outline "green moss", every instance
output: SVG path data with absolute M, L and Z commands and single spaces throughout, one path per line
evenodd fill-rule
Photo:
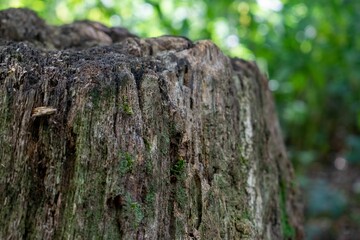
M 186 164 L 185 160 L 181 158 L 179 158 L 177 162 L 174 164 L 170 170 L 171 177 L 172 176 L 174 176 L 178 178 L 181 177 L 181 176 L 184 172 Z
M 150 187 L 149 192 L 146 194 L 145 198 L 146 210 L 146 216 L 152 218 L 154 218 L 155 214 L 154 208 L 155 198 L 156 196 L 154 187 Z
M 86 221 L 90 224 L 86 225 L 89 226 L 86 230 L 86 235 L 93 237 L 100 238 L 100 234 L 102 233 L 99 228 L 99 226 L 97 223 L 101 222 L 103 218 L 102 213 L 103 212 L 101 208 L 94 206 L 96 208 L 91 211 L 86 211 Z
M 75 221 L 75 216 L 77 216 L 73 214 L 74 209 L 73 208 L 75 204 L 73 203 L 74 195 L 74 190 L 72 190 L 72 191 L 68 193 L 66 201 L 67 201 L 66 205 L 70 207 L 66 207 L 64 213 L 63 212 L 62 232 L 61 236 L 68 236 L 73 235 L 76 224 L 74 223 Z
M 131 106 L 130 105 L 127 97 L 125 96 L 123 97 L 122 110 L 123 112 L 128 115 L 133 115 L 133 111 Z
M 243 152 L 244 150 L 240 144 L 237 144 L 238 153 L 239 159 L 240 164 L 242 168 L 243 171 L 244 169 L 244 173 L 245 171 L 246 173 L 249 166 L 250 162 L 244 157 L 244 153 Z
M 145 198 L 145 203 L 148 205 L 153 205 L 155 200 L 155 192 L 153 188 L 151 188 L 149 192 L 147 194 Z
M 175 221 L 175 239 L 184 239 L 182 238 L 186 235 L 185 231 L 186 227 L 185 229 L 185 224 L 183 220 L 178 218 L 176 218 Z
M 145 170 L 148 175 L 151 175 L 153 172 L 153 162 L 151 158 L 150 158 L 146 160 L 145 165 Z
M 287 200 L 286 193 L 286 186 L 285 184 L 281 179 L 280 184 L 280 190 L 279 197 L 280 201 L 281 219 L 281 224 L 283 235 L 285 239 L 294 239 L 295 237 L 295 230 L 294 228 L 289 222 L 288 216 L 286 208 L 286 198 Z
M 180 186 L 179 185 L 176 189 L 175 199 L 181 209 L 185 209 L 183 208 L 185 207 L 188 200 L 186 192 L 186 189 L 184 187 Z
M 91 100 L 93 104 L 95 109 L 99 109 L 100 107 L 104 107 L 103 104 L 107 105 L 112 102 L 115 94 L 114 95 L 114 90 L 112 86 L 98 86 L 91 89 L 89 94 L 91 98 Z
M 144 217 L 143 209 L 142 208 L 141 204 L 131 198 L 130 194 L 127 194 L 126 198 L 125 213 L 126 217 L 131 221 L 132 221 L 132 227 L 137 228 L 140 224 Z
M 160 133 L 159 145 L 159 150 L 162 155 L 167 157 L 169 153 L 169 150 L 170 140 L 168 132 L 165 130 Z
M 175 164 L 171 167 L 170 172 L 171 177 L 175 178 L 177 181 L 175 191 L 175 200 L 178 204 L 180 208 L 184 208 L 186 204 L 187 200 L 187 195 L 186 190 L 184 187 L 185 171 L 186 163 L 184 159 L 180 157 Z
M 245 219 L 250 221 L 252 218 L 250 212 L 249 214 L 249 210 L 245 210 L 242 215 L 242 219 Z
M 97 88 L 93 88 L 90 92 L 90 94 L 91 100 L 94 105 L 95 108 L 98 108 L 100 104 L 100 90 Z
M 133 157 L 130 153 L 126 152 L 119 151 L 118 155 L 120 159 L 119 162 L 119 171 L 120 175 L 123 175 L 130 172 L 131 174 L 133 170 L 134 162 L 135 162 Z
M 168 148 L 169 147 L 162 147 L 160 148 L 160 152 L 163 156 L 167 156 L 169 151 Z
M 134 213 L 135 219 L 135 227 L 137 227 L 141 222 L 144 217 L 144 215 L 140 204 L 136 202 L 132 202 L 130 206 Z

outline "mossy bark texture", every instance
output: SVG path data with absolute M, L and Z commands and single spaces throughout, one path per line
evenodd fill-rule
M 293 182 L 293 172 L 282 141 L 271 95 L 267 87 L 267 82 L 254 63 L 227 57 L 210 41 L 192 42 L 185 38 L 168 36 L 145 39 L 140 39 L 122 28 L 108 28 L 98 23 L 87 21 L 56 27 L 48 26 L 31 11 L 23 9 L 10 9 L 0 12 L 0 239 L 301 239 L 301 209 L 298 203 L 298 194 Z

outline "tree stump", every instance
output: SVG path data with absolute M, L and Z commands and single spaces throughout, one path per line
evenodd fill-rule
M 28 9 L 9 9 L 0 12 L 0 234 L 0 239 L 302 239 L 302 214 L 291 164 L 287 158 L 276 115 L 273 101 L 265 78 L 254 63 L 227 57 L 209 40 L 194 42 L 182 37 L 167 36 L 145 39 L 138 38 L 123 28 L 109 28 L 99 23 L 84 21 L 57 27 L 48 25 Z

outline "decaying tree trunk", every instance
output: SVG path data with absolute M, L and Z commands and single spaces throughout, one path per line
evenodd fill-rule
M 298 203 L 298 194 L 293 182 L 293 170 L 286 156 L 271 95 L 267 87 L 267 82 L 254 63 L 228 58 L 210 41 L 192 42 L 184 38 L 167 36 L 147 39 L 140 39 L 121 28 L 108 28 L 98 23 L 86 21 L 58 27 L 48 26 L 31 11 L 22 9 L 0 11 L 0 239 L 301 239 L 301 209 Z

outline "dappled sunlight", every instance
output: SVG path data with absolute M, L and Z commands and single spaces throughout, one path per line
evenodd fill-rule
M 265 10 L 280 11 L 282 10 L 283 6 L 282 2 L 279 0 L 257 0 L 259 7 Z

